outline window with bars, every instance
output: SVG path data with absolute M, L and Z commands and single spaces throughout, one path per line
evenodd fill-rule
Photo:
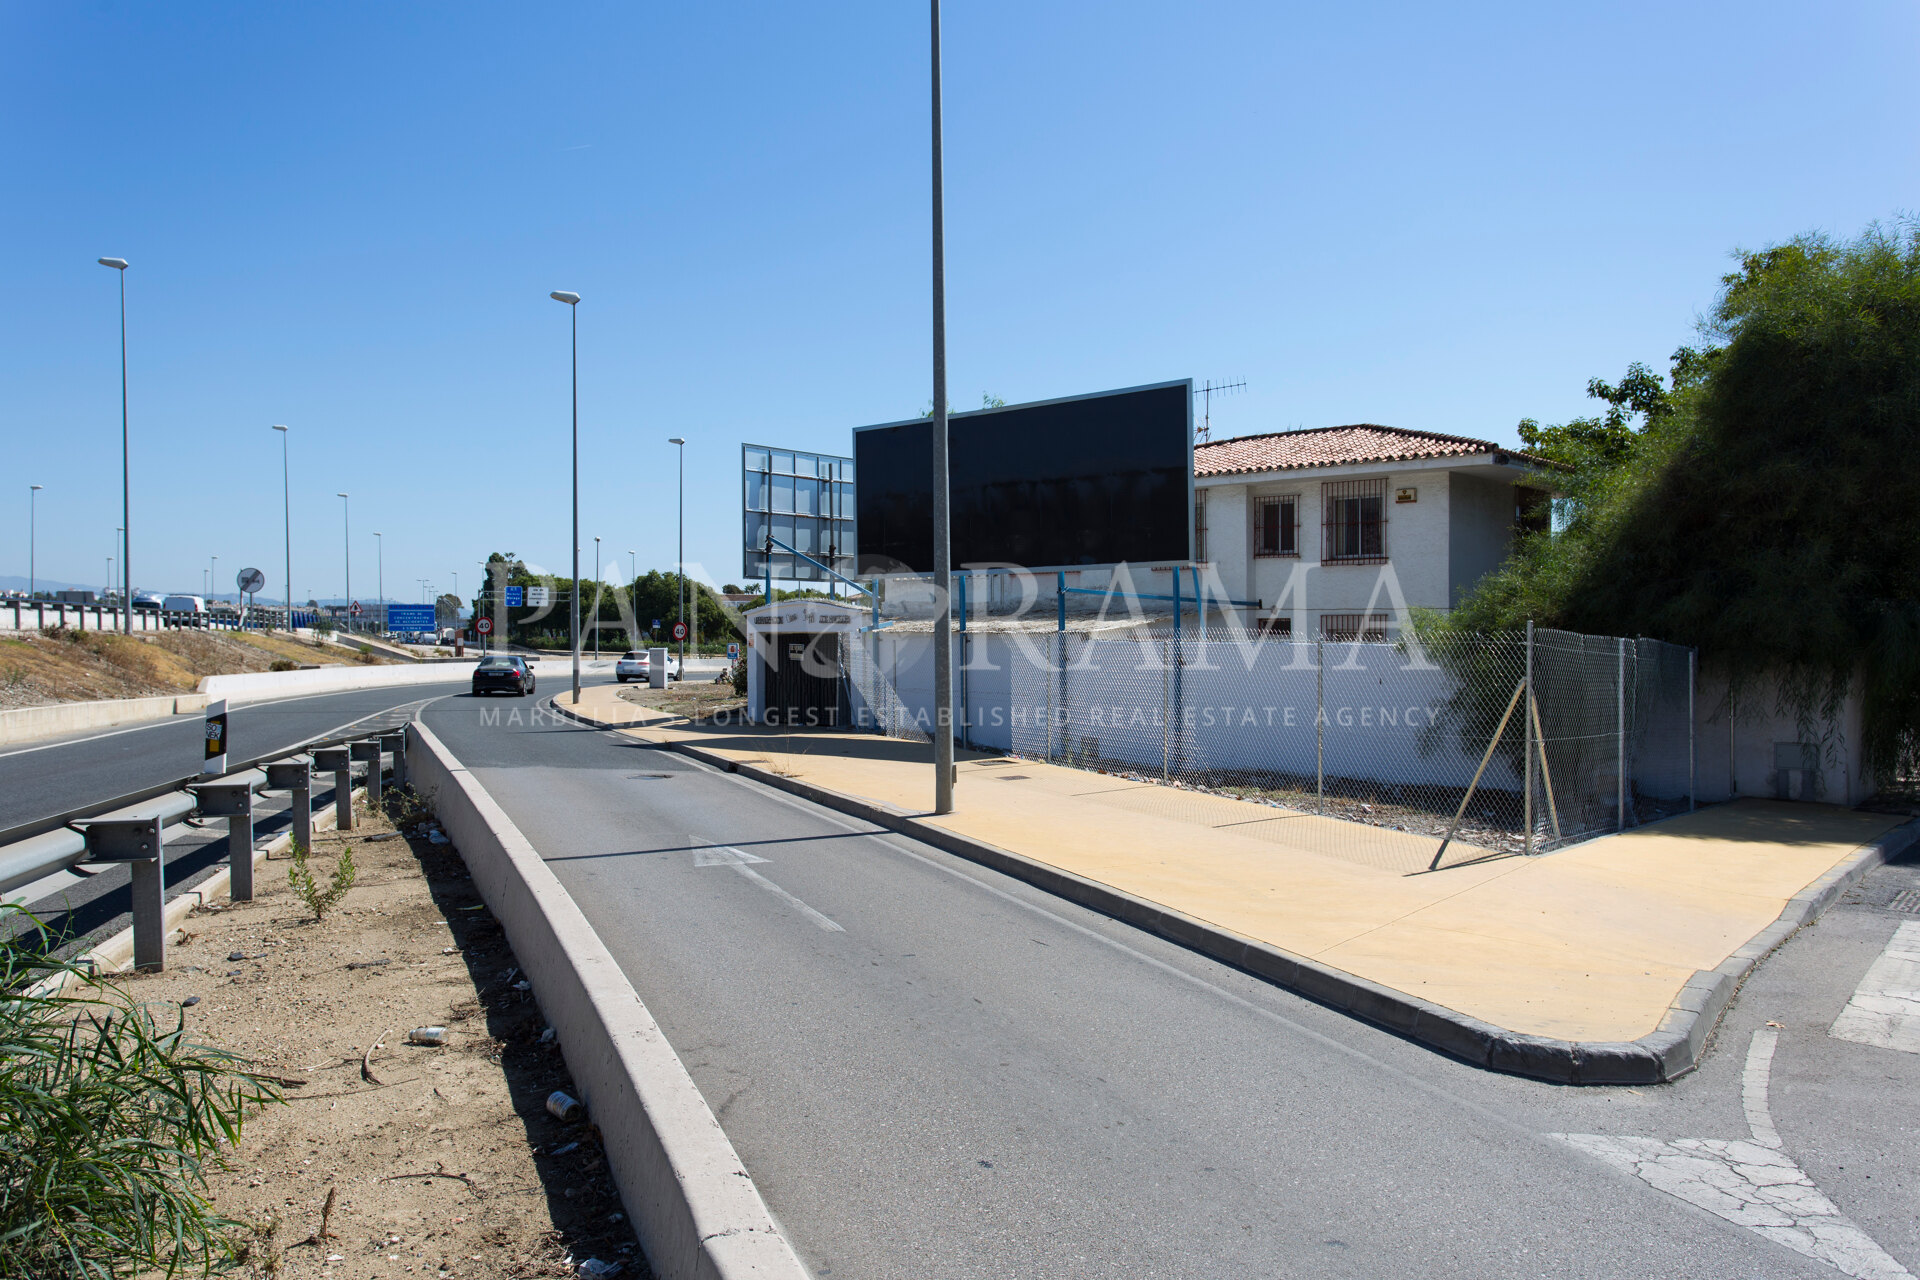
M 1194 509 L 1193 558 L 1197 563 L 1205 563 L 1208 559 L 1207 551 L 1206 490 L 1197 488 L 1193 493 Z
M 1297 557 L 1299 553 L 1298 522 L 1299 498 L 1296 494 L 1257 497 L 1254 513 L 1254 549 L 1256 557 Z
M 1366 480 L 1328 482 L 1323 485 L 1324 516 L 1322 561 L 1326 563 L 1352 563 L 1381 562 L 1387 559 L 1385 540 L 1386 478 Z
M 1287 639 L 1292 637 L 1292 617 L 1269 617 L 1258 619 L 1257 632 L 1259 636 L 1280 639 Z
M 1323 639 L 1341 642 L 1383 642 L 1387 640 L 1388 615 L 1378 613 L 1367 615 L 1357 613 L 1323 614 L 1320 621 L 1320 632 Z

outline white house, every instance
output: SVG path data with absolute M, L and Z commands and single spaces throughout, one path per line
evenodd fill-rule
M 1505 558 L 1518 528 L 1546 517 L 1546 491 L 1515 483 L 1550 468 L 1543 460 L 1485 441 L 1369 423 L 1247 436 L 1195 445 L 1195 556 L 1229 597 L 1262 602 L 1258 622 L 1272 635 L 1386 639 L 1402 606 L 1447 610 Z

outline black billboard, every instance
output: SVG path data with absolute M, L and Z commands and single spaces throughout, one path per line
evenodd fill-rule
M 949 415 L 949 470 L 952 566 L 1011 564 L 1035 568 L 1191 560 L 1192 474 L 1191 380 L 1183 380 L 1105 393 Z M 929 418 L 859 429 L 854 434 L 859 573 L 932 572 L 932 424 Z

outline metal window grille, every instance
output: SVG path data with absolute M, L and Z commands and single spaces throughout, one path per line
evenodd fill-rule
M 1194 493 L 1194 516 L 1193 553 L 1195 561 L 1204 563 L 1208 561 L 1207 548 L 1206 491 L 1196 489 Z
M 1387 561 L 1385 536 L 1386 478 L 1331 482 L 1322 484 L 1324 509 L 1322 561 L 1329 563 L 1374 563 Z
M 1387 641 L 1388 614 L 1363 615 L 1358 613 L 1322 614 L 1320 631 L 1323 638 L 1340 642 L 1362 641 L 1379 643 Z
M 1254 536 L 1256 557 L 1297 557 L 1299 553 L 1299 494 L 1259 497 L 1256 502 Z
M 1271 617 L 1258 619 L 1258 634 L 1263 637 L 1284 639 L 1292 637 L 1292 619 L 1288 617 Z

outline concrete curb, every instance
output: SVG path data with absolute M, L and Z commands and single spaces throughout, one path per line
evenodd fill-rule
M 22 708 L 0 711 L 0 746 L 7 746 L 85 730 L 149 722 L 204 710 L 209 700 L 204 692 L 141 698 L 113 699 Z
M 807 1272 L 778 1228 L 732 1145 L 680 1060 L 611 954 L 538 853 L 487 792 L 423 724 L 409 725 L 409 780 L 427 798 L 507 938 L 563 1048 L 568 1068 L 604 1139 L 610 1169 L 654 1271 L 663 1280 L 804 1280 Z
M 721 756 L 689 743 L 673 742 L 671 748 L 695 759 L 911 837 L 1168 940 L 1484 1069 L 1566 1084 L 1642 1084 L 1667 1082 L 1695 1069 L 1717 1023 L 1745 979 L 1764 958 L 1822 912 L 1869 871 L 1920 843 L 1920 820 L 1909 822 L 1859 850 L 1790 900 L 1780 917 L 1713 970 L 1698 971 L 1681 989 L 1655 1032 L 1631 1042 L 1580 1042 L 1517 1033 L 1331 967 L 1017 853 L 954 833 L 892 806 L 852 797 Z M 555 700 L 549 703 L 560 716 L 599 728 L 645 728 L 602 723 Z

